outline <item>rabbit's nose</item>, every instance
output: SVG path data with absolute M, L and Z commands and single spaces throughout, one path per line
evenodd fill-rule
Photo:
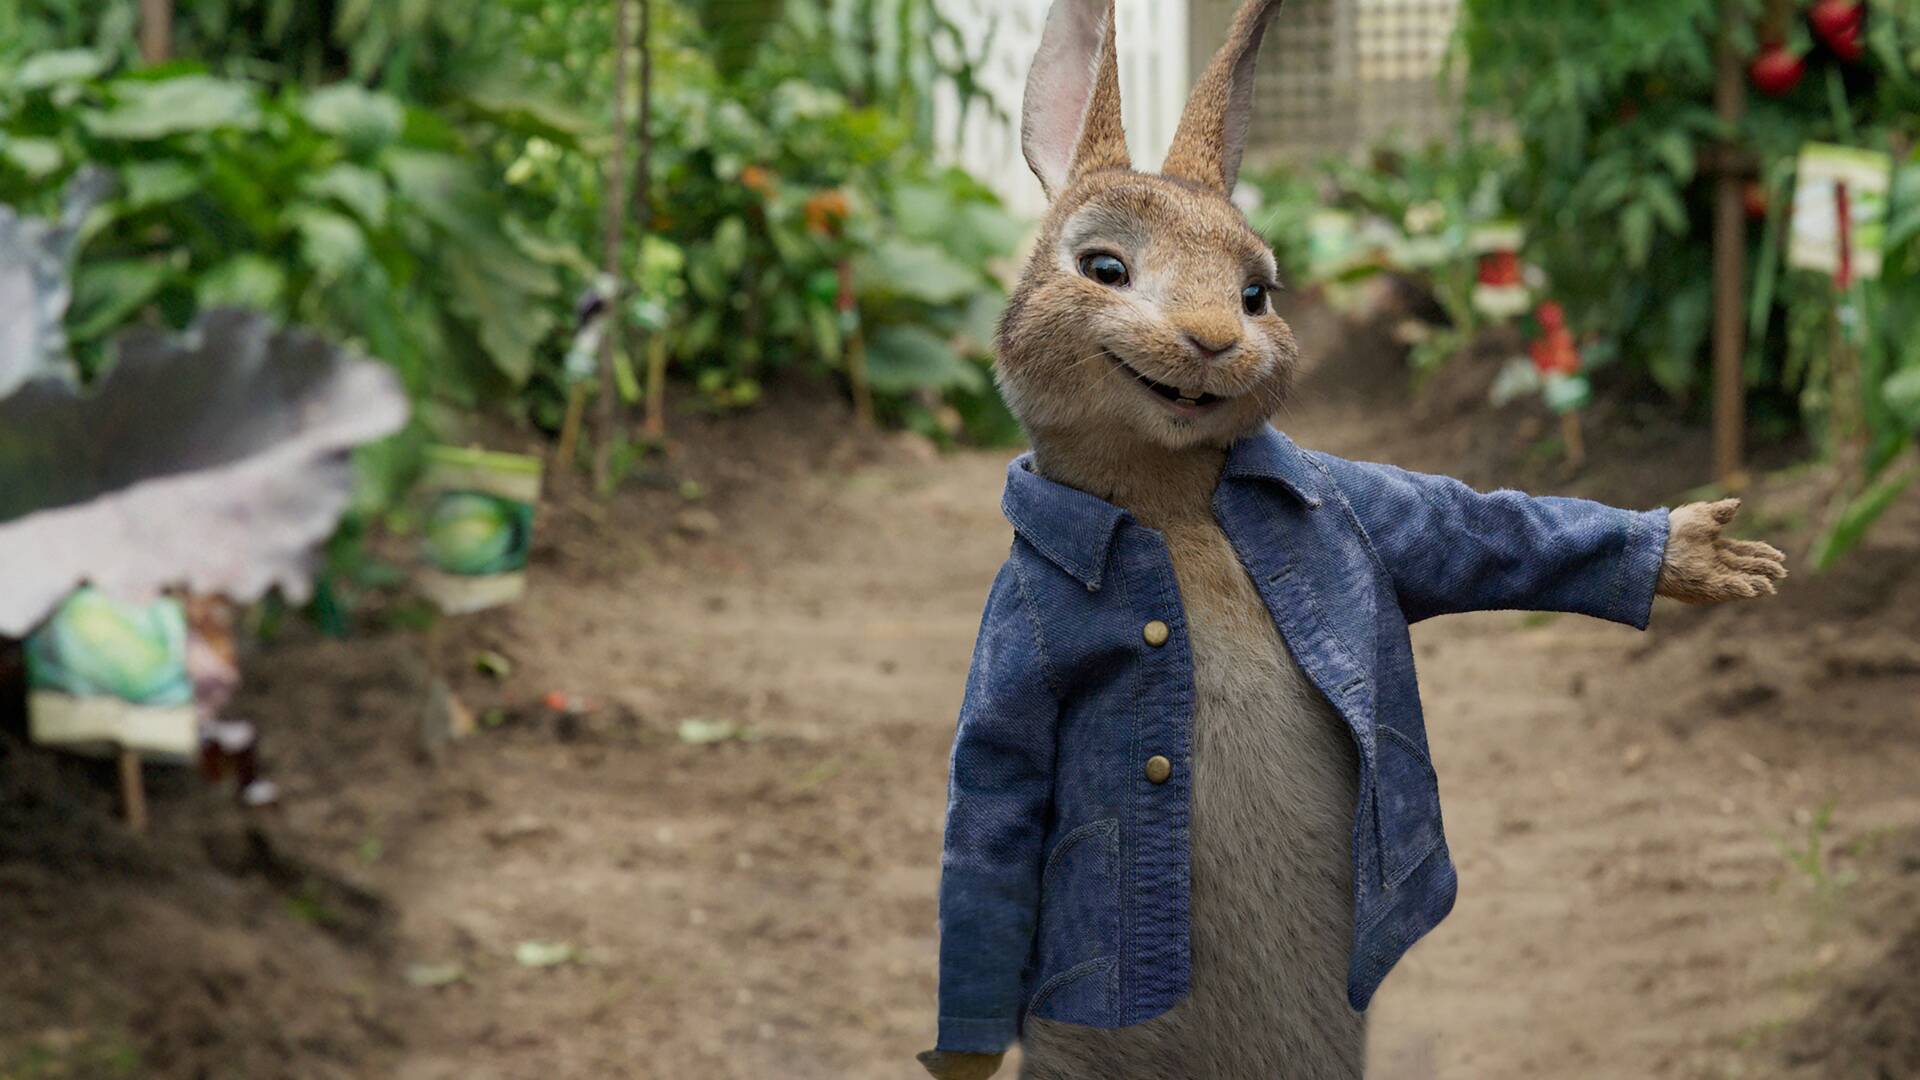
M 1201 359 L 1211 361 L 1216 359 L 1235 348 L 1240 340 L 1237 334 L 1188 330 L 1185 335 L 1187 341 L 1200 355 Z

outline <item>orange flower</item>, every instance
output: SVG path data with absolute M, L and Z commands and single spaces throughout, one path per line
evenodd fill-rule
M 775 175 L 765 167 L 756 164 L 749 165 L 742 169 L 739 179 L 743 186 L 763 196 L 769 195 L 773 192 L 776 181 Z
M 824 236 L 837 233 L 839 225 L 850 214 L 850 203 L 846 194 L 839 189 L 829 189 L 817 193 L 808 199 L 804 209 L 807 227 L 814 234 Z

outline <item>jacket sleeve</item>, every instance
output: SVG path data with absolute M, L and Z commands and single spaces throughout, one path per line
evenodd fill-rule
M 1541 610 L 1583 614 L 1646 629 L 1668 537 L 1668 511 L 1631 512 L 1580 499 L 1531 497 L 1514 491 L 1478 493 L 1457 480 L 1315 454 L 1346 498 L 1394 582 L 1404 614 L 1410 623 L 1441 614 L 1491 610 Z
M 938 1050 L 996 1054 L 1015 1040 L 1022 1003 L 1022 974 L 1033 946 L 1038 911 L 1042 848 L 1052 795 L 1058 701 L 1039 646 L 1039 638 L 1010 561 L 1001 571 L 989 597 L 968 679 L 953 751 L 939 901 L 940 947 Z

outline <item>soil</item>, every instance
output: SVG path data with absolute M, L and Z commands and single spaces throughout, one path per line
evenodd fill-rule
M 910 1078 L 932 1035 L 937 871 L 951 729 L 984 593 L 1010 541 L 997 505 L 1007 451 L 936 452 L 918 439 L 858 435 L 833 401 L 793 395 L 746 421 L 682 419 L 679 451 L 605 506 L 564 497 L 545 512 L 530 596 L 519 607 L 415 629 L 399 604 L 340 642 L 293 624 L 251 658 L 239 714 L 261 726 L 267 767 L 285 791 L 278 809 L 244 814 L 179 770 L 149 768 L 155 832 L 136 840 L 113 822 L 110 769 L 0 742 L 0 1077 L 211 1079 Z M 1560 1077 L 1920 1077 L 1920 664 L 1920 507 L 1910 498 L 1835 572 L 1798 574 L 1773 601 L 1702 612 L 1661 604 L 1649 635 L 1573 618 L 1497 613 L 1422 624 L 1414 637 L 1462 892 L 1456 911 L 1389 979 L 1373 1014 L 1373 1075 L 1391 1080 Z M 1589 467 L 1570 476 L 1552 452 L 1553 422 L 1520 406 L 1494 413 L 1481 404 L 1498 355 L 1463 359 L 1414 397 L 1385 331 L 1306 308 L 1294 320 L 1319 368 L 1279 423 L 1309 446 L 1497 483 L 1647 505 L 1676 501 L 1707 477 L 1705 438 L 1646 406 L 1603 402 L 1588 418 Z M 1767 474 L 1750 496 L 1746 527 L 1803 551 L 1824 490 L 1815 471 Z M 434 676 L 443 679 L 479 729 L 458 742 L 423 735 Z

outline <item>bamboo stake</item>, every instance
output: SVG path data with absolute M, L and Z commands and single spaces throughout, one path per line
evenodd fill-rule
M 859 315 L 851 260 L 843 259 L 838 267 L 839 289 L 837 300 L 844 335 L 845 364 L 857 422 L 864 430 L 875 426 L 875 414 L 866 361 L 866 345 Z
M 172 58 L 172 27 L 174 11 L 174 0 L 141 0 L 140 7 L 141 26 L 139 36 L 143 61 L 150 66 L 163 63 Z
M 122 747 L 117 750 L 120 793 L 123 815 L 129 829 L 134 833 L 143 834 L 147 832 L 149 820 L 143 780 L 141 759 L 137 752 Z
M 1717 479 L 1730 492 L 1744 488 L 1745 395 L 1744 380 L 1746 227 L 1740 177 L 1732 167 L 1722 167 L 1716 180 L 1713 246 L 1714 300 L 1713 363 L 1714 379 L 1714 466 Z M 1745 82 L 1735 32 L 1744 10 L 1743 0 L 1721 0 L 1716 55 L 1715 105 L 1717 118 L 1731 131 L 1743 121 L 1746 108 Z M 1728 164 L 1735 158 L 1735 147 L 1727 146 L 1724 156 Z
M 652 162 L 654 146 L 652 127 L 653 97 L 653 61 L 651 50 L 652 0 L 639 0 L 639 28 L 640 94 L 637 130 L 638 150 L 635 169 L 633 201 L 644 251 L 645 238 L 652 228 Z M 634 335 L 637 343 L 643 343 L 643 347 L 630 350 L 634 356 L 644 352 L 647 359 L 645 392 L 645 413 L 643 433 L 650 440 L 661 440 L 666 434 L 665 390 L 668 355 L 663 328 L 657 327 Z
M 647 337 L 648 358 L 646 392 L 646 409 L 644 433 L 650 439 L 657 440 L 665 437 L 666 431 L 665 401 L 666 371 L 669 359 L 668 344 L 663 333 L 655 332 Z
M 620 279 L 624 217 L 627 210 L 626 166 L 628 134 L 625 110 L 631 42 L 629 12 L 630 0 L 615 0 L 615 49 L 613 82 L 612 121 L 615 145 L 607 163 L 603 256 L 605 273 L 616 282 Z M 615 370 L 617 350 L 620 344 L 619 315 L 602 340 L 593 468 L 595 492 L 604 495 L 612 489 L 611 460 L 618 429 L 619 393 Z M 618 307 L 622 298 L 617 287 L 607 301 Z

